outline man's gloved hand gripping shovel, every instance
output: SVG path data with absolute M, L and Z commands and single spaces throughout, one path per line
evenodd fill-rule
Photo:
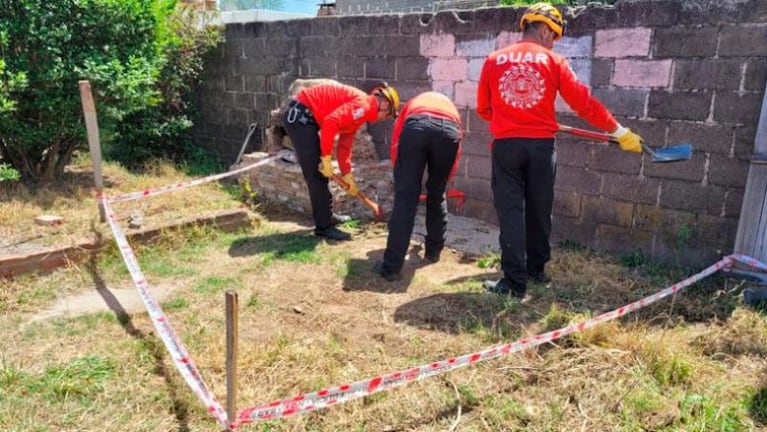
M 652 162 L 673 162 L 689 160 L 692 156 L 692 145 L 689 143 L 685 143 L 654 149 L 642 143 L 642 147 L 643 151 L 650 155 Z M 559 131 L 573 135 L 605 142 L 616 142 L 614 138 L 609 134 L 586 130 L 563 125 L 559 125 Z
M 356 194 L 351 194 L 356 198 L 368 207 L 373 211 L 375 220 L 379 221 L 383 219 L 382 211 L 380 207 L 376 202 L 371 199 L 366 195 L 360 191 L 357 191 Z M 334 173 L 331 178 L 334 181 L 346 191 L 348 191 L 350 186 L 343 178 L 341 175 Z

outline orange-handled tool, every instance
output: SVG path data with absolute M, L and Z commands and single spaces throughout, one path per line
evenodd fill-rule
M 375 220 L 379 221 L 383 220 L 383 216 L 382 211 L 379 205 L 362 192 L 360 190 L 355 197 L 373 211 Z M 337 174 L 333 174 L 332 179 L 340 186 L 346 191 L 350 186 L 345 182 L 341 176 Z

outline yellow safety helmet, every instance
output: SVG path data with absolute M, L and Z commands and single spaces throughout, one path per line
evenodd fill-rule
M 520 21 L 520 29 L 524 30 L 526 23 L 537 22 L 544 22 L 556 35 L 555 40 L 559 39 L 563 36 L 565 28 L 565 21 L 560 11 L 549 3 L 539 2 L 527 8 Z
M 393 87 L 389 86 L 386 82 L 383 82 L 372 91 L 371 94 L 384 97 L 389 103 L 389 114 L 392 116 L 397 115 L 400 103 L 400 98 L 397 91 Z

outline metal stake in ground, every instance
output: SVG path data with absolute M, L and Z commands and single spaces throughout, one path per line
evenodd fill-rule
M 92 95 L 90 84 L 88 80 L 80 80 L 79 86 L 87 132 L 88 143 L 93 167 L 96 194 L 100 197 L 103 192 L 103 185 L 101 153 L 98 125 L 94 101 Z M 106 222 L 106 217 L 105 210 L 100 199 L 98 201 L 100 217 L 100 222 Z

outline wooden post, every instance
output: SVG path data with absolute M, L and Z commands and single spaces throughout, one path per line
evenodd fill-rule
M 767 127 L 767 93 L 765 93 L 756 132 L 753 157 L 752 157 L 743 199 L 736 238 L 734 252 L 745 254 L 763 262 L 767 261 Z
M 238 296 L 236 292 L 230 291 L 226 291 L 226 342 L 227 346 L 226 357 L 227 393 L 227 414 L 230 425 L 234 422 L 236 414 L 237 376 L 237 361 L 238 341 L 239 337 L 238 332 Z
M 87 132 L 87 136 L 93 168 L 95 189 L 99 200 L 98 204 L 101 223 L 106 222 L 105 210 L 102 205 L 100 199 L 103 189 L 102 164 L 98 125 L 94 102 L 89 81 L 85 80 L 80 80 L 79 86 Z

